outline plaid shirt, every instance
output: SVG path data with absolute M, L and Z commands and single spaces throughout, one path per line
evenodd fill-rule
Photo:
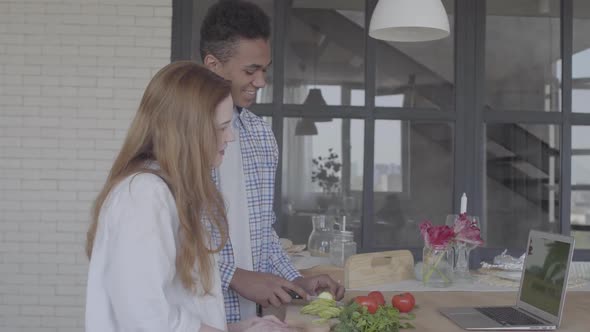
M 278 150 L 275 138 L 269 125 L 260 118 L 246 109 L 241 109 L 238 119 L 241 151 L 249 217 L 252 258 L 254 271 L 272 273 L 291 281 L 301 275 L 293 266 L 288 257 L 282 249 L 276 233 L 272 227 L 276 219 L 273 208 L 274 185 L 276 169 L 278 161 Z M 227 323 L 235 322 L 241 320 L 238 295 L 229 285 L 236 269 L 234 261 L 234 255 L 231 243 L 229 241 L 220 253 L 219 262 L 225 304 Z M 214 179 L 217 184 L 218 173 L 218 169 L 214 173 Z

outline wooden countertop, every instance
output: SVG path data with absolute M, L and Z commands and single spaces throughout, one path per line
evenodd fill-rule
M 414 310 L 416 317 L 413 323 L 417 329 L 407 331 L 425 332 L 438 331 L 453 332 L 463 330 L 438 312 L 438 308 L 452 306 L 479 306 L 510 305 L 515 303 L 517 294 L 513 292 L 442 292 L 413 292 L 419 308 Z M 569 291 L 566 297 L 566 301 L 561 325 L 558 331 L 563 332 L 580 332 L 589 330 L 590 320 L 590 292 Z M 284 318 L 286 322 L 298 327 L 303 331 L 318 332 L 329 331 L 329 326 L 316 326 L 312 329 L 311 320 L 318 318 L 298 313 L 302 305 L 291 304 L 280 310 L 267 310 L 264 314 L 275 314 L 280 318 Z M 367 295 L 365 291 L 351 291 L 346 294 L 345 301 L 359 295 Z M 385 299 L 390 300 L 393 295 L 400 292 L 384 292 Z

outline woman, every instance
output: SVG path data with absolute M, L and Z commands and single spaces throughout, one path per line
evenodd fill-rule
M 229 83 L 202 66 L 187 61 L 170 64 L 158 72 L 148 85 L 120 152 L 115 161 L 105 184 L 95 201 L 92 223 L 88 232 L 86 252 L 90 260 L 87 290 L 86 331 L 225 331 L 279 331 L 286 328 L 285 324 L 275 319 L 259 318 L 226 326 L 223 298 L 216 257 L 227 241 L 228 233 L 224 203 L 211 176 L 211 170 L 221 164 L 226 145 L 234 139 L 231 124 L 233 109 Z

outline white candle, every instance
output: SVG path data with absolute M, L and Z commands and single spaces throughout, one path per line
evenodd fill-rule
M 467 211 L 467 198 L 466 193 L 463 193 L 461 197 L 460 209 L 460 213 L 466 213 Z

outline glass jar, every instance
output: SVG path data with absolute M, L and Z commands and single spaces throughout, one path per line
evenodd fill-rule
M 334 227 L 333 229 L 334 224 L 333 220 L 328 218 L 324 215 L 313 215 L 312 218 L 313 229 L 309 237 L 307 246 L 308 250 L 312 256 L 322 256 L 326 257 L 329 256 L 330 250 L 330 243 L 333 238 Z
M 454 253 L 452 247 L 429 247 L 425 246 L 423 250 L 423 255 L 422 278 L 424 285 L 428 287 L 447 287 L 451 285 L 453 280 L 453 267 Z
M 330 245 L 330 258 L 331 264 L 342 267 L 344 266 L 347 259 L 352 255 L 356 254 L 357 246 L 356 242 L 354 242 L 354 233 L 350 231 L 334 231 L 334 237 Z

